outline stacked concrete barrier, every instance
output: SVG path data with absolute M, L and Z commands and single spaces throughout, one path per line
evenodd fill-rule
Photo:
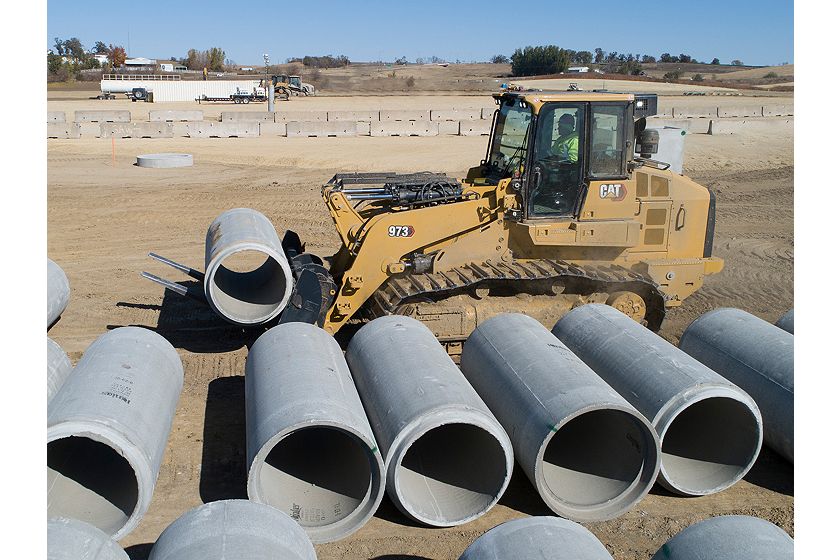
M 286 122 L 286 137 L 336 137 L 357 136 L 357 125 L 356 121 L 302 121 L 298 122 Z
M 99 138 L 174 138 L 173 124 L 166 122 L 136 122 L 134 123 L 101 123 Z
M 675 108 L 672 109 L 672 117 L 678 119 L 694 119 L 701 118 L 705 119 L 717 117 L 719 111 L 718 107 L 704 107 L 682 108 Z
M 658 483 L 675 493 L 696 496 L 710 494 L 724 490 L 742 478 L 754 463 L 760 450 L 762 435 L 761 416 L 758 407 L 749 395 L 698 361 L 614 308 L 603 304 L 588 304 L 571 310 L 557 322 L 551 332 L 649 420 L 661 438 L 662 460 Z
M 66 115 L 64 111 L 48 111 L 47 116 L 47 123 L 66 123 Z
M 793 118 L 764 118 L 762 119 L 715 119 L 710 122 L 709 133 L 713 135 L 730 134 L 738 134 L 747 131 L 761 131 L 767 133 L 778 133 L 793 126 Z
M 64 383 L 72 370 L 72 365 L 70 359 L 60 346 L 54 341 L 48 337 L 47 340 L 47 403 L 49 404 L 55 395 Z
M 216 137 L 220 138 L 237 137 L 241 138 L 246 137 L 259 137 L 259 123 L 255 121 L 217 122 L 204 121 L 199 122 L 187 122 L 187 130 L 189 137 L 204 138 Z
M 718 108 L 717 117 L 723 118 L 742 117 L 740 118 L 749 117 L 761 117 L 763 113 L 761 106 L 723 106 Z
M 299 122 L 326 121 L 328 120 L 328 115 L 327 111 L 277 111 L 275 114 L 275 122 L 284 122 L 282 123 Z
M 195 121 L 202 121 L 204 118 L 204 113 L 200 110 L 154 110 L 149 112 L 149 122 L 172 122 Z
M 205 262 L 204 289 L 207 300 L 213 310 L 229 322 L 240 325 L 262 324 L 276 317 L 282 312 L 291 296 L 294 280 L 291 269 L 274 226 L 264 215 L 254 209 L 238 208 L 221 213 L 209 226 L 205 240 Z M 257 266 L 253 258 L 263 262 Z
M 316 560 L 316 554 L 313 546 L 303 529 L 286 514 L 270 506 L 245 500 L 224 500 L 201 505 L 180 516 L 161 533 L 152 549 L 148 560 L 206 560 L 251 559 Z
M 47 330 L 56 322 L 68 305 L 70 298 L 70 291 L 69 280 L 61 267 L 55 262 L 48 258 L 47 269 Z
M 460 556 L 458 560 L 510 560 L 520 558 L 524 560 L 537 559 L 574 560 L 614 560 L 601 542 L 586 528 L 572 521 L 553 517 L 538 516 L 509 521 L 495 527 L 476 539 Z
M 653 560 L 794 560 L 794 541 L 784 530 L 765 520 L 749 516 L 720 516 L 704 520 L 689 526 L 667 541 L 653 556 Z
M 767 106 L 762 106 L 762 113 L 761 113 L 763 117 L 781 116 L 794 116 L 794 109 L 793 105 L 769 105 Z
M 78 139 L 81 137 L 81 126 L 77 123 L 71 123 L 49 122 L 47 125 L 47 138 Z
M 131 116 L 130 111 L 126 110 L 77 110 L 74 114 L 74 122 L 80 123 L 87 122 L 103 122 L 126 123 L 131 122 Z
M 80 123 L 76 123 L 79 127 L 79 131 L 81 138 L 98 138 L 100 134 L 101 130 L 101 124 L 98 122 L 84 122 Z
M 371 122 L 370 136 L 435 136 L 439 134 L 439 123 L 428 121 L 407 121 L 387 121 Z
M 257 122 L 275 122 L 275 113 L 266 111 L 234 111 L 230 112 L 222 112 L 220 118 L 220 122 L 238 122 L 242 121 Z
M 490 124 L 485 120 L 472 121 L 462 120 L 459 123 L 459 135 L 464 136 L 469 136 L 490 135 Z
M 333 337 L 317 326 L 303 323 L 288 323 L 276 326 L 260 336 L 248 353 L 245 377 L 248 471 L 248 495 L 254 501 L 267 504 L 287 513 L 303 527 L 314 543 L 323 543 L 344 538 L 362 527 L 375 512 L 384 494 L 384 464 L 341 349 Z
M 287 125 L 286 123 L 264 122 L 259 122 L 259 136 L 286 136 L 286 129 Z
M 449 110 L 430 110 L 430 120 L 435 121 L 444 121 L 448 120 L 452 121 L 481 120 L 481 109 L 451 109 Z
M 459 121 L 439 121 L 436 123 L 430 123 L 433 124 L 437 124 L 438 132 L 439 135 L 458 135 L 460 131 L 460 125 Z
M 48 493 L 48 516 L 74 518 L 91 524 L 118 540 L 135 528 L 150 505 L 155 484 L 183 382 L 183 368 L 177 352 L 164 338 L 149 330 L 136 327 L 121 327 L 100 336 L 87 350 L 69 377 L 50 403 L 47 422 Z
M 488 120 L 492 119 L 494 114 L 497 109 L 495 107 L 493 108 L 482 108 L 481 111 L 481 119 L 484 120 Z
M 794 333 L 794 309 L 791 309 L 787 312 L 781 316 L 775 324 L 778 327 L 788 332 L 793 335 Z
M 769 323 L 742 310 L 730 308 L 721 308 L 703 314 L 689 325 L 682 335 L 679 348 L 747 392 L 759 406 L 763 421 L 765 442 L 776 451 L 790 461 L 794 461 L 794 340 L 793 335 Z
M 417 121 L 430 120 L 430 110 L 381 110 L 379 113 L 379 121 Z
M 129 560 L 129 557 L 121 547 L 104 532 L 89 524 L 74 519 L 62 518 L 50 518 L 47 524 L 47 560 Z
M 377 121 L 380 119 L 379 115 L 379 111 L 328 111 L 327 116 L 327 121 Z
M 519 314 L 502 314 L 482 322 L 465 342 L 461 362 L 463 373 L 510 435 L 517 460 L 546 504 L 557 514 L 576 521 L 599 521 L 619 516 L 639 502 L 653 485 L 659 470 L 660 456 L 658 436 L 648 421 L 535 319 Z
M 498 501 L 507 486 L 512 472 L 513 454 L 508 436 L 426 326 L 414 319 L 402 316 L 383 316 L 365 325 L 354 335 L 347 349 L 346 357 L 378 442 L 385 458 L 386 486 L 392 501 L 407 516 L 431 526 L 450 526 L 466 523 L 484 514 Z

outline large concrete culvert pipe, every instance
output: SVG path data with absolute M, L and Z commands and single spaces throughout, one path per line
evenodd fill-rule
M 47 560 L 129 560 L 129 556 L 109 535 L 89 524 L 75 519 L 63 518 L 50 518 L 47 523 Z
M 749 516 L 720 516 L 707 519 L 689 526 L 666 542 L 653 556 L 651 560 L 794 560 L 794 541 L 783 529 L 763 519 Z
M 211 223 L 206 234 L 204 290 L 208 303 L 217 313 L 230 322 L 241 325 L 252 325 L 264 323 L 279 315 L 285 307 L 291 295 L 294 282 L 291 269 L 274 226 L 264 215 L 254 209 L 236 208 L 222 213 Z
M 70 297 L 70 290 L 69 281 L 65 273 L 58 264 L 48 258 L 47 269 L 47 328 L 53 325 L 58 319 L 68 305 Z
M 517 460 L 547 505 L 557 514 L 576 521 L 600 521 L 621 515 L 641 500 L 655 482 L 660 466 L 659 439 L 650 423 L 624 399 L 535 319 L 519 314 L 501 314 L 481 323 L 465 343 L 460 365 L 464 374 L 510 435 Z
M 288 514 L 302 525 L 313 542 L 322 543 L 341 539 L 362 527 L 375 512 L 383 496 L 385 483 L 384 464 L 342 351 L 337 342 L 323 329 L 304 323 L 286 323 L 275 327 L 260 336 L 251 348 L 247 359 L 245 383 L 248 463 L 248 495 L 252 500 L 271 505 Z
M 761 416 L 758 407 L 749 395 L 710 369 L 614 308 L 601 304 L 588 304 L 572 310 L 558 321 L 551 332 L 649 420 L 660 436 L 662 459 L 658 483 L 675 493 L 694 496 L 710 494 L 724 490 L 742 478 L 754 464 L 760 450 L 762 434 Z
M 539 559 L 570 560 L 614 560 L 601 542 L 589 530 L 575 522 L 555 517 L 539 516 L 512 520 L 495 527 L 476 539 L 460 556 L 458 560 L 505 560 L 520 559 L 524 560 Z
M 301 560 L 317 560 L 313 545 L 302 528 L 286 514 L 270 506 L 246 500 L 224 500 L 201 505 L 185 513 L 169 525 L 159 536 L 151 551 L 148 560 Z
M 72 365 L 70 359 L 60 346 L 47 336 L 47 403 L 49 404 L 72 371 Z
M 790 309 L 790 310 L 780 317 L 774 325 L 786 331 L 792 335 L 794 334 L 794 309 Z
M 498 501 L 509 483 L 513 465 L 513 453 L 508 436 L 428 328 L 415 319 L 402 316 L 383 316 L 365 325 L 351 339 L 346 356 L 376 437 L 385 457 L 386 487 L 393 503 L 409 517 L 430 526 L 452 526 L 468 522 L 484 514 Z
M 92 343 L 49 406 L 47 428 L 48 492 L 48 516 L 75 518 L 93 525 L 118 540 L 135 528 L 149 506 L 183 382 L 183 368 L 177 352 L 164 338 L 149 330 L 137 327 L 121 327 L 104 334 Z
M 765 441 L 770 447 L 790 461 L 794 461 L 794 335 L 744 311 L 732 308 L 721 308 L 703 314 L 690 324 L 683 334 L 678 347 L 744 390 L 755 400 L 762 414 Z

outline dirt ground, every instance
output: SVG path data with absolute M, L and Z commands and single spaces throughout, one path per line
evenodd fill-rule
M 316 254 L 328 255 L 338 247 L 339 239 L 319 195 L 320 186 L 337 171 L 395 171 L 440 170 L 460 177 L 484 155 L 487 137 L 444 136 L 427 138 L 300 138 L 116 140 L 114 164 L 110 140 L 48 140 L 48 255 L 66 271 L 72 290 L 70 305 L 49 334 L 76 360 L 96 337 L 116 326 L 139 325 L 154 329 L 176 346 L 184 364 L 185 381 L 151 506 L 138 528 L 121 542 L 133 560 L 145 559 L 162 529 L 187 510 L 204 502 L 245 496 L 244 368 L 247 349 L 259 334 L 228 325 L 200 305 L 167 293 L 138 274 L 144 270 L 182 282 L 186 278 L 145 256 L 149 250 L 202 269 L 205 230 L 214 217 L 231 207 L 246 206 L 262 211 L 279 229 L 294 228 Z M 727 261 L 723 272 L 708 279 L 705 286 L 667 317 L 660 334 L 674 344 L 690 321 L 711 308 L 735 305 L 772 322 L 793 306 L 793 126 L 783 134 L 715 136 L 688 135 L 686 143 L 685 173 L 712 188 L 717 196 L 717 225 L 714 253 Z M 767 519 L 793 534 L 793 467 L 767 448 L 750 473 L 731 489 L 712 496 L 691 498 L 673 496 L 657 486 L 637 507 L 615 520 L 586 524 L 618 560 L 646 560 L 670 537 L 694 521 L 721 514 L 749 514 Z M 466 525 L 445 529 L 419 527 L 402 516 L 386 497 L 375 516 L 362 530 L 341 541 L 316 547 L 320 560 L 424 558 L 438 560 L 457 558 L 474 539 L 497 524 L 516 517 L 550 514 L 518 466 L 506 494 L 488 514 Z M 133 165 L 137 154 L 169 151 L 194 154 L 195 167 L 183 169 L 142 169 Z M 384 103 L 381 99 L 365 97 L 305 100 L 298 108 L 349 109 Z M 71 110 L 78 101 L 50 100 L 48 110 Z M 428 100 L 408 98 L 392 108 L 428 105 Z

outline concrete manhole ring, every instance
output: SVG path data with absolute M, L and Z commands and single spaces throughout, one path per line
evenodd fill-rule
M 154 168 L 166 168 L 187 167 L 193 165 L 193 157 L 191 154 L 177 153 L 159 153 L 155 154 L 146 154 L 137 156 L 137 164 L 139 167 Z

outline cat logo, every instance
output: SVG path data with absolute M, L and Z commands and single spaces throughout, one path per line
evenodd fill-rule
M 620 201 L 624 199 L 627 191 L 623 184 L 617 183 L 619 184 L 602 184 L 599 191 L 601 199 L 611 199 L 614 201 Z

